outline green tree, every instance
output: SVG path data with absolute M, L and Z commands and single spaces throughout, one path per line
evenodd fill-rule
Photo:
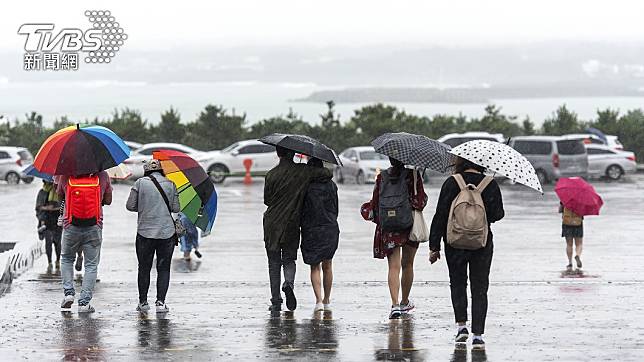
M 508 137 L 516 136 L 522 133 L 522 129 L 516 121 L 516 116 L 508 116 L 501 113 L 502 108 L 492 104 L 485 106 L 485 113 L 483 117 L 479 119 L 475 119 L 471 120 L 467 127 L 469 131 L 479 131 L 493 133 L 501 133 Z
M 529 136 L 530 135 L 534 135 L 536 132 L 534 124 L 530 119 L 530 118 L 526 116 L 522 123 L 522 134 L 525 135 Z
M 181 122 L 181 118 L 179 112 L 172 107 L 170 109 L 161 114 L 161 120 L 158 125 L 151 127 L 151 132 L 155 141 L 160 142 L 170 142 L 179 143 L 183 142 L 186 132 L 186 127 Z
M 301 117 L 295 113 L 291 109 L 286 116 L 281 115 L 262 120 L 250 126 L 247 132 L 247 138 L 252 138 L 257 139 L 269 134 L 274 133 L 302 134 L 307 135 L 311 134 L 311 130 L 313 127 L 308 123 L 303 121 Z
M 547 135 L 560 135 L 572 133 L 580 133 L 583 129 L 583 125 L 579 122 L 577 114 L 569 110 L 565 104 L 558 108 L 554 115 L 545 120 L 542 127 L 543 133 Z
M 13 127 L 9 126 L 7 141 L 7 144 L 13 146 L 20 146 L 28 148 L 33 153 L 37 152 L 44 141 L 53 131 L 43 128 L 43 116 L 33 111 L 30 113 L 25 115 L 26 120 L 23 122 L 16 120 Z
M 129 141 L 134 141 L 144 143 L 148 143 L 151 139 L 150 130 L 148 126 L 148 122 L 142 118 L 140 111 L 128 108 L 125 108 L 119 112 L 118 110 L 114 110 L 111 119 L 106 121 L 102 121 L 95 120 L 94 123 L 109 128 L 123 139 Z
M 207 105 L 194 122 L 188 125 L 187 129 L 186 142 L 190 145 L 198 149 L 205 150 L 220 149 L 230 144 L 231 142 L 243 139 L 246 135 L 246 131 L 245 127 L 246 117 L 245 113 L 241 116 L 233 114 L 228 114 L 226 110 L 221 106 Z

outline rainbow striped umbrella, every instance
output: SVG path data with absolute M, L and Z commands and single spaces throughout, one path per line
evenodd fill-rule
M 59 130 L 45 140 L 35 158 L 33 165 L 37 171 L 51 175 L 75 175 L 93 174 L 116 166 L 129 157 L 130 149 L 119 136 L 107 128 L 100 126 L 81 126 L 77 124 Z
M 213 184 L 208 175 L 198 162 L 186 154 L 178 151 L 170 150 L 162 150 L 153 152 L 153 158 L 160 160 L 165 176 L 176 185 L 179 195 L 179 199 L 181 211 L 198 227 L 206 233 L 210 232 L 214 223 L 217 211 L 217 194 Z

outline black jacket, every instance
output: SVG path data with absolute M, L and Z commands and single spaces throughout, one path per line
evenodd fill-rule
M 438 201 L 435 214 L 431 226 L 429 244 L 430 249 L 438 252 L 441 248 L 440 241 L 446 237 L 449 214 L 453 200 L 459 195 L 460 189 L 456 181 L 453 177 L 449 177 L 443 184 Z M 493 180 L 485 189 L 482 193 L 483 201 L 485 205 L 486 213 L 489 225 L 490 224 L 500 220 L 504 217 L 504 211 L 502 197 L 498 183 Z M 478 185 L 486 175 L 470 172 L 465 172 L 462 174 L 466 184 Z M 488 243 L 492 243 L 492 232 L 490 227 L 488 235 Z
M 337 185 L 329 178 L 324 181 L 311 182 L 305 194 L 301 214 L 301 247 L 304 260 L 306 264 L 316 264 L 324 260 L 332 259 L 338 245 L 339 235 L 339 227 L 337 222 L 338 212 L 338 204 Z

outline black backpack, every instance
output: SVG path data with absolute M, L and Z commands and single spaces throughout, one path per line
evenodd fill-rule
M 383 231 L 391 232 L 409 230 L 413 224 L 413 218 L 412 207 L 409 198 L 408 182 L 407 178 L 410 170 L 403 169 L 398 177 L 390 175 L 388 170 L 381 173 L 381 180 L 379 196 L 378 211 L 379 223 Z

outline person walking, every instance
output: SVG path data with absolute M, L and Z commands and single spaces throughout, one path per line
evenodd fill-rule
M 409 298 L 414 276 L 413 265 L 419 242 L 410 240 L 409 235 L 413 225 L 413 210 L 423 210 L 426 205 L 428 197 L 425 192 L 422 179 L 416 170 L 407 169 L 402 162 L 390 156 L 391 167 L 377 176 L 371 201 L 362 207 L 371 210 L 370 216 L 362 215 L 376 223 L 374 238 L 373 253 L 375 258 L 388 260 L 388 283 L 391 301 L 390 319 L 396 319 L 415 308 L 414 304 Z M 401 293 L 403 298 L 398 299 Z
M 467 310 L 468 302 L 467 298 L 468 266 L 472 305 L 471 310 L 472 316 L 473 348 L 482 349 L 485 345 L 483 338 L 488 305 L 487 295 L 489 283 L 489 276 L 493 253 L 493 236 L 490 225 L 504 218 L 502 197 L 499 186 L 493 178 L 484 175 L 485 168 L 458 156 L 455 166 L 455 173 L 443 183 L 431 226 L 429 243 L 430 251 L 429 261 L 433 264 L 440 258 L 441 239 L 445 241 L 445 254 L 449 271 L 451 299 L 457 326 L 456 343 L 466 343 L 469 337 L 469 332 L 466 326 L 468 318 Z
M 136 251 L 138 263 L 138 284 L 139 302 L 136 309 L 141 312 L 147 312 L 150 308 L 147 298 L 153 261 L 156 253 L 157 289 L 155 307 L 157 313 L 167 313 L 169 309 L 165 302 L 170 280 L 171 261 L 174 248 L 178 241 L 175 228 L 175 223 L 172 214 L 180 211 L 180 207 L 178 193 L 174 183 L 165 177 L 159 160 L 153 159 L 144 163 L 144 176 L 136 181 L 130 192 L 126 205 L 127 210 L 138 213 L 136 243 Z
M 60 199 L 52 181 L 47 180 L 43 180 L 43 185 L 38 193 L 36 203 L 36 213 L 39 223 L 39 233 L 45 241 L 45 248 L 48 261 L 48 267 L 52 268 L 52 254 L 54 250 L 56 255 L 55 264 L 56 269 L 60 269 L 61 245 L 62 227 L 58 225 L 58 220 L 60 204 Z
M 560 202 L 559 211 L 562 215 L 562 236 L 566 241 L 566 252 L 568 260 L 567 271 L 572 271 L 573 267 L 572 263 L 573 249 L 573 242 L 575 247 L 575 261 L 578 269 L 582 268 L 581 256 L 583 247 L 583 216 L 579 216 L 571 210 L 565 207 Z
M 314 312 L 331 311 L 330 298 L 333 279 L 332 260 L 338 246 L 339 236 L 339 227 L 337 222 L 338 212 L 338 204 L 337 185 L 329 177 L 315 180 L 310 183 L 304 197 L 300 227 L 301 227 L 301 250 L 304 262 L 311 267 L 310 278 L 316 300 Z M 309 158 L 308 166 L 320 169 L 324 167 L 323 162 L 316 158 Z M 322 284 L 324 288 L 324 294 L 322 294 Z M 323 279 L 320 272 L 323 271 Z
M 286 305 L 289 310 L 296 310 L 297 302 L 294 292 L 294 282 L 296 270 L 295 262 L 300 240 L 300 225 L 302 204 L 305 192 L 312 181 L 319 179 L 327 179 L 332 177 L 332 172 L 325 168 L 311 167 L 305 164 L 297 164 L 293 162 L 294 152 L 276 145 L 276 151 L 280 160 L 277 166 L 270 170 L 265 177 L 264 194 L 264 203 L 267 207 L 263 217 L 264 242 L 268 261 L 271 295 L 271 301 L 270 312 L 276 312 L 281 311 L 282 299 L 280 289 L 282 268 L 284 272 L 284 282 L 281 288 L 286 297 Z
M 69 311 L 75 299 L 74 276 L 74 263 L 77 252 L 82 251 L 84 258 L 84 273 L 78 307 L 78 313 L 90 313 L 96 310 L 90 303 L 95 285 L 102 242 L 103 212 L 101 207 L 112 204 L 112 188 L 108 174 L 103 170 L 96 174 L 76 176 L 59 176 L 57 182 L 57 192 L 59 196 L 65 198 L 62 239 L 61 262 L 61 268 L 62 282 L 65 296 L 61 304 L 61 311 Z
M 199 258 L 203 257 L 202 256 L 198 249 L 199 247 L 199 235 L 198 231 L 196 227 L 188 217 L 183 213 L 178 213 L 178 219 L 186 230 L 185 234 L 180 237 L 181 245 L 181 250 L 183 253 L 183 258 L 186 262 L 191 260 L 191 253 L 194 248 L 195 255 Z

